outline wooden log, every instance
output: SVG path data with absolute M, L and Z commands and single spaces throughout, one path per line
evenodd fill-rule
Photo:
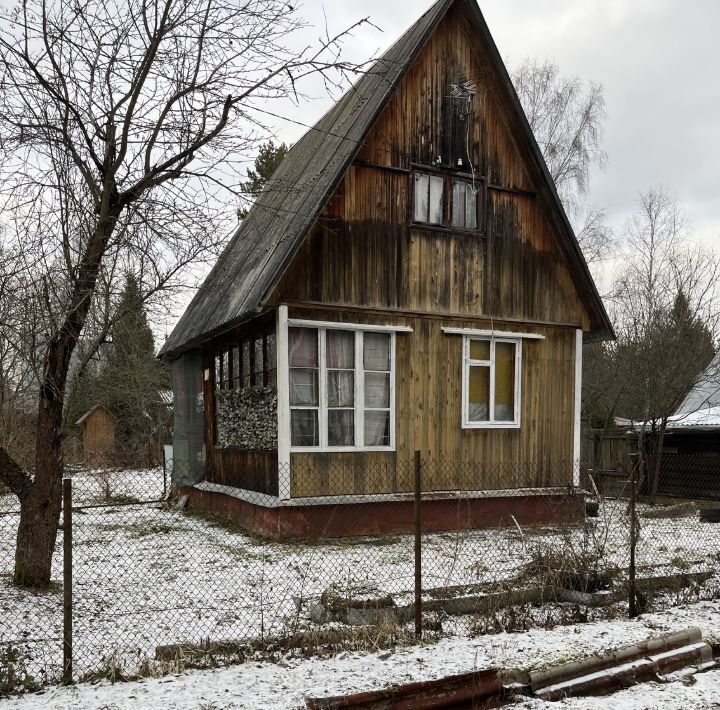
M 376 710 L 405 709 L 422 710 L 427 708 L 460 707 L 498 707 L 504 696 L 503 688 L 498 670 L 490 669 L 451 676 L 437 680 L 423 681 L 383 689 L 340 696 L 320 698 L 306 698 L 306 706 L 311 710 L 323 710 L 349 708 L 357 710 Z
M 530 672 L 530 687 L 539 696 L 544 689 L 563 685 L 574 679 L 587 677 L 610 668 L 618 668 L 647 657 L 702 642 L 702 631 L 695 626 L 680 631 L 664 634 L 630 646 L 624 647 L 612 652 L 574 662 L 560 665 L 546 670 Z M 541 696 L 547 699 L 562 689 L 557 688 Z M 630 666 L 625 670 L 632 670 Z

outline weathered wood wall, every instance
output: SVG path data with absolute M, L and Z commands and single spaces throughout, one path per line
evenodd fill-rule
M 568 485 L 572 480 L 575 330 L 562 326 L 524 327 L 513 325 L 514 330 L 537 333 L 546 337 L 541 341 L 528 340 L 523 343 L 521 425 L 519 429 L 461 429 L 461 336 L 442 333 L 441 327 L 490 327 L 490 321 L 424 316 L 407 317 L 290 307 L 290 317 L 357 323 L 410 325 L 413 333 L 398 333 L 396 344 L 396 451 L 365 453 L 292 453 L 292 496 L 329 495 L 356 493 L 406 492 L 412 491 L 414 450 L 420 450 L 425 463 L 423 484 L 426 490 L 483 489 Z M 508 327 L 501 322 L 493 321 L 496 328 Z
M 589 328 L 589 318 L 530 179 L 524 158 L 513 139 L 501 91 L 492 92 L 497 78 L 487 72 L 482 48 L 467 35 L 461 9 L 456 8 L 445 18 L 387 106 L 325 210 L 274 292 L 273 302 L 306 302 L 348 304 L 528 320 L 561 322 Z M 484 197 L 484 228 L 475 235 L 411 224 L 411 165 L 428 165 L 440 155 L 447 168 L 457 169 L 457 158 L 464 159 L 462 170 L 468 173 L 467 151 L 478 171 L 478 184 Z M 475 81 L 477 93 L 468 119 L 461 121 L 448 103 L 452 83 L 467 79 Z
M 589 329 L 589 315 L 576 289 L 547 212 L 536 193 L 547 193 L 546 186 L 533 183 L 526 159 L 515 140 L 517 125 L 500 84 L 479 41 L 466 33 L 470 24 L 461 7 L 453 8 L 439 26 L 381 115 L 323 212 L 271 295 L 269 305 L 289 304 L 291 315 L 321 320 L 412 325 L 414 333 L 397 335 L 396 382 L 396 452 L 292 454 L 293 496 L 409 491 L 412 478 L 411 459 L 415 448 L 437 467 L 425 471 L 425 489 L 482 488 L 559 485 L 570 483 L 574 420 L 575 328 Z M 442 325 L 527 330 L 545 335 L 545 341 L 525 341 L 523 348 L 521 429 L 465 430 L 461 428 L 461 337 L 442 334 Z M 412 224 L 412 168 L 418 164 L 442 170 L 470 171 L 468 156 L 473 164 L 483 207 L 479 231 L 472 233 Z M 448 97 L 453 84 L 472 80 L 477 90 L 468 118 Z M 214 451 L 209 459 L 212 472 L 230 471 L 230 459 L 221 465 Z
M 83 451 L 88 463 L 92 464 L 93 457 L 112 456 L 115 452 L 115 421 L 112 415 L 103 408 L 97 408 L 82 422 L 82 435 Z

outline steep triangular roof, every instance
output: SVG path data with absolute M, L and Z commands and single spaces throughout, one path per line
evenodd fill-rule
M 438 0 L 358 81 L 327 114 L 294 145 L 281 163 L 271 181 L 253 206 L 161 349 L 160 355 L 172 357 L 207 340 L 258 311 L 302 243 L 308 231 L 330 197 L 393 93 L 450 7 L 456 3 L 464 3 L 474 19 L 479 38 L 485 45 L 510 100 L 517 143 L 528 155 L 539 184 L 538 194 L 548 207 L 548 215 L 579 291 L 591 316 L 592 329 L 598 337 L 613 336 L 611 325 L 506 69 L 475 0 Z

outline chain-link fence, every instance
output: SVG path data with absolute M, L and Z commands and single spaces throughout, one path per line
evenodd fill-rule
M 18 499 L 6 492 L 0 501 L 0 690 L 16 689 L 63 677 L 63 640 L 72 647 L 73 678 L 130 676 L 243 660 L 256 653 L 375 646 L 413 639 L 420 621 L 423 635 L 489 633 L 628 613 L 628 588 L 634 584 L 639 611 L 720 595 L 720 536 L 719 491 L 693 480 L 693 470 L 707 476 L 708 459 L 688 461 L 685 479 L 673 472 L 672 497 L 667 496 L 663 470 L 655 501 L 649 499 L 647 484 L 630 475 L 581 470 L 585 492 L 572 485 L 578 464 L 546 461 L 500 466 L 419 460 L 389 462 L 369 457 L 365 465 L 299 466 L 280 472 L 277 496 L 228 485 L 218 476 L 191 486 L 172 485 L 186 478 L 179 465 L 139 470 L 82 464 L 65 467 L 73 500 L 65 530 L 59 532 L 49 588 L 37 592 L 12 585 L 15 537 L 19 515 Z M 714 480 L 720 480 L 720 458 L 715 458 Z M 633 561 L 630 546 L 633 530 L 637 540 Z M 72 584 L 63 588 L 64 575 L 72 574 Z

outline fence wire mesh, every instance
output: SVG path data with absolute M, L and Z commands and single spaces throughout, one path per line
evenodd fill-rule
M 74 678 L 144 676 L 184 667 L 239 661 L 258 653 L 368 647 L 413 639 L 415 612 L 415 461 L 386 463 L 369 458 L 365 465 L 299 466 L 276 472 L 275 495 L 230 484 L 220 474 L 193 485 L 176 485 L 192 478 L 179 461 L 147 470 L 116 467 L 106 461 L 65 466 L 72 481 L 72 598 Z M 427 638 L 447 634 L 478 634 L 627 614 L 631 531 L 629 474 L 597 471 L 568 462 L 535 462 L 501 467 L 428 460 L 420 461 L 421 497 L 420 558 L 423 631 Z M 675 462 L 662 469 L 654 501 L 649 481 L 638 481 L 636 565 L 639 611 L 720 596 L 720 484 L 720 457 L 685 457 L 682 473 Z M 18 589 L 11 581 L 20 504 L 7 491 L 0 498 L 0 692 L 56 681 L 63 676 L 63 534 L 58 535 L 49 588 L 41 590 Z M 584 488 L 572 486 L 579 473 Z

